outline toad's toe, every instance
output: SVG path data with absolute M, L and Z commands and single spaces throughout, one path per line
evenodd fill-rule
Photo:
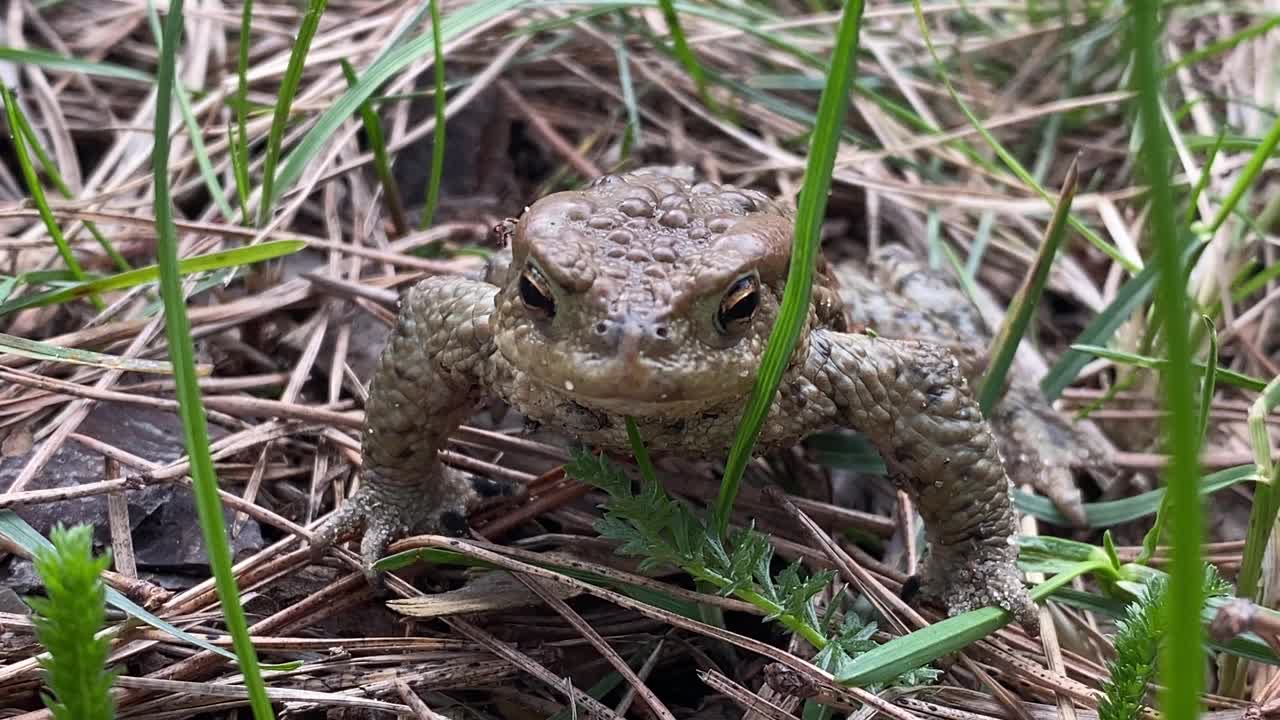
M 939 603 L 953 616 L 984 607 L 998 607 L 1010 612 L 1019 623 L 1030 632 L 1038 632 L 1039 620 L 1038 611 L 1023 583 L 1022 577 L 1010 554 L 1002 553 L 980 554 L 969 558 L 949 558 L 943 563 L 934 558 L 926 570 L 921 590 L 924 599 Z

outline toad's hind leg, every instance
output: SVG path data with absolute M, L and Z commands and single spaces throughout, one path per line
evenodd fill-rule
M 432 277 L 412 288 L 404 297 L 395 328 L 381 356 L 370 386 L 362 444 L 362 487 L 317 531 L 313 548 L 319 553 L 349 531 L 364 527 L 360 558 L 367 577 L 374 578 L 372 567 L 390 542 L 408 534 L 429 532 L 457 535 L 466 531 L 466 516 L 488 498 L 514 494 L 515 486 L 467 475 L 443 466 L 438 456 L 449 436 L 482 399 L 480 388 L 493 379 L 497 360 L 487 318 L 493 306 L 494 286 L 454 277 Z
M 846 273 L 840 277 L 855 323 L 872 328 L 884 337 L 917 339 L 947 347 L 957 358 L 972 388 L 978 388 L 986 373 L 993 336 L 981 316 L 952 276 L 931 268 L 903 245 L 888 245 L 872 256 L 867 274 Z M 1113 472 L 1110 447 L 1097 429 L 1089 423 L 1073 423 L 1046 402 L 1035 381 L 1014 365 L 1005 383 L 1004 392 L 988 419 L 997 438 L 1009 474 L 1017 482 L 1025 482 L 1050 499 L 1074 526 L 1088 524 L 1073 468 L 1086 468 L 1101 477 Z M 879 293 L 875 301 L 858 301 L 868 294 Z

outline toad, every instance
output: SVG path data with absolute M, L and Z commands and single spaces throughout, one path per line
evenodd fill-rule
M 793 217 L 786 208 L 759 191 L 696 181 L 680 172 L 653 168 L 597 178 L 582 190 L 551 194 L 535 202 L 506 232 L 508 244 L 483 280 L 451 276 L 429 277 L 407 291 L 370 385 L 363 436 L 363 484 L 315 535 L 318 549 L 363 526 L 361 554 L 367 573 L 391 541 L 412 533 L 463 534 L 469 513 L 488 499 L 511 492 L 510 486 L 447 468 L 437 456 L 451 433 L 484 401 L 497 397 L 530 419 L 609 452 L 630 453 L 625 417 L 632 417 L 651 453 L 701 458 L 723 456 L 732 442 L 781 303 L 792 243 Z M 832 267 L 821 261 L 804 329 L 760 434 L 757 453 L 792 446 L 814 431 L 845 427 L 864 434 L 881 453 L 891 477 L 909 492 L 924 520 L 929 552 L 921 574 L 921 593 L 955 613 L 995 604 L 1034 627 L 1036 613 L 1018 570 L 1011 488 L 998 441 L 982 415 L 960 362 L 947 344 L 855 332 Z

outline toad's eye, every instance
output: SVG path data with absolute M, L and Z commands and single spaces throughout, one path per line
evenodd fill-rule
M 755 275 L 747 275 L 740 278 L 733 283 L 723 298 L 716 316 L 716 329 L 723 334 L 739 334 L 747 328 L 759 305 L 759 281 Z
M 519 292 L 522 301 L 533 315 L 547 319 L 554 317 L 555 313 L 555 303 L 550 291 L 549 283 L 535 268 L 529 267 L 522 274 L 519 281 Z

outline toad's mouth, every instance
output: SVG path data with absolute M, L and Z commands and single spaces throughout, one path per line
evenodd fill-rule
M 526 367 L 530 376 L 552 392 L 592 409 L 638 416 L 676 416 L 694 413 L 744 395 L 741 391 L 717 372 L 689 372 L 688 367 L 648 362 L 621 363 L 615 359 L 603 360 L 597 357 L 582 357 L 567 365 Z

